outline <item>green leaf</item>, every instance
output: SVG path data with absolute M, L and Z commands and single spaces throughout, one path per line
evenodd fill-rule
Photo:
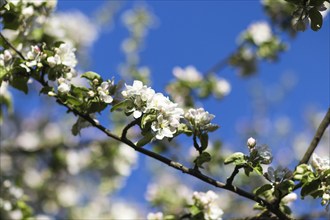
M 125 100 L 116 104 L 111 108 L 111 112 L 112 112 L 118 109 L 125 109 L 128 105 L 130 102 L 129 100 Z
M 253 166 L 253 170 L 259 175 L 263 175 L 263 170 L 260 164 L 256 164 L 258 165 Z
M 90 102 L 90 105 L 88 109 L 88 113 L 91 113 L 100 112 L 106 108 L 107 106 L 107 104 L 102 102 L 95 101 L 91 101 L 93 102 Z
M 40 90 L 39 94 L 48 94 L 48 92 L 53 91 L 54 91 L 53 87 L 46 86 L 44 87 Z
M 309 4 L 311 6 L 319 6 L 323 4 L 324 2 L 324 0 L 311 0 Z
M 209 137 L 207 133 L 203 133 L 200 137 L 201 145 L 201 151 L 203 151 L 207 148 L 208 144 Z
M 321 29 L 323 22 L 323 18 L 321 14 L 317 9 L 318 8 L 314 7 L 310 9 L 308 13 L 309 15 L 310 20 L 311 18 L 311 27 L 313 31 L 319 31 L 317 30 Z
M 71 131 L 74 136 L 78 135 L 79 134 L 80 134 L 81 129 L 91 126 L 91 124 L 84 119 L 80 117 L 79 116 L 76 122 L 72 127 Z
M 314 192 L 319 189 L 321 182 L 321 180 L 320 179 L 316 179 L 310 182 L 305 183 L 302 187 L 301 192 L 301 196 L 304 197 Z
M 88 71 L 81 75 L 81 77 L 85 78 L 91 81 L 94 81 L 92 80 L 96 79 L 100 81 L 102 81 L 102 79 L 100 75 L 94 72 L 90 71 Z
M 6 74 L 9 72 L 7 71 L 6 70 L 4 67 L 0 66 L 0 85 L 1 83 L 1 82 Z
M 202 167 L 203 163 L 208 162 L 211 160 L 211 155 L 207 152 L 203 152 L 202 154 L 197 157 L 194 161 L 194 162 L 198 167 L 202 168 L 204 167 Z
M 244 163 L 246 163 L 245 156 L 244 154 L 240 152 L 236 152 L 225 159 L 224 164 L 228 164 L 233 163 L 236 165 L 246 164 Z
M 154 136 L 150 130 L 149 132 L 144 135 L 144 137 L 139 140 L 136 144 L 137 147 L 141 147 L 151 142 L 154 137 Z
M 273 188 L 274 187 L 270 184 L 266 184 L 262 186 L 257 188 L 254 192 L 256 196 L 258 196 L 269 190 Z
M 13 87 L 19 90 L 24 92 L 26 95 L 28 92 L 28 87 L 27 83 L 29 78 L 24 76 L 16 76 L 18 77 L 14 77 L 14 78 L 10 83 Z
M 182 123 L 180 123 L 178 127 L 178 133 L 184 133 L 189 136 L 192 135 L 192 132 L 186 124 Z
M 145 114 L 142 116 L 141 123 L 141 128 L 144 129 L 145 129 L 146 124 L 153 121 L 157 118 L 157 115 L 155 114 Z
M 215 124 L 211 124 L 207 127 L 207 131 L 210 132 L 212 132 L 218 129 L 219 127 L 219 126 Z
M 67 94 L 65 103 L 68 104 L 72 105 L 73 106 L 78 106 L 82 104 L 82 101 L 75 97 L 69 94 Z

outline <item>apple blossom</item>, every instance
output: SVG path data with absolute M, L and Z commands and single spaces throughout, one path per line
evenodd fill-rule
M 247 32 L 251 37 L 253 41 L 256 45 L 260 45 L 271 40 L 272 36 L 272 31 L 268 23 L 261 21 L 260 21 L 252 24 L 248 27 Z
M 184 69 L 179 67 L 174 67 L 173 71 L 173 75 L 178 79 L 182 81 L 188 82 L 191 83 L 197 83 L 201 81 L 203 79 L 202 76 L 197 70 L 194 66 L 188 66 Z
M 201 131 L 206 131 L 210 129 L 216 128 L 217 126 L 213 124 L 211 124 L 211 121 L 215 116 L 204 110 L 204 108 L 193 109 L 191 108 L 185 114 L 185 118 L 189 121 L 192 126 L 194 130 Z
M 110 103 L 114 100 L 113 99 L 109 94 L 109 90 L 113 87 L 113 81 L 105 81 L 104 83 L 103 81 L 99 87 L 97 87 L 98 94 L 101 100 L 102 101 L 109 104 Z
M 133 112 L 133 114 L 134 118 L 138 118 L 146 111 L 147 103 L 150 99 L 151 100 L 155 93 L 155 91 L 149 87 L 145 86 L 141 81 L 135 80 L 132 86 L 125 84 L 126 90 L 122 91 L 122 93 L 123 97 L 132 102 L 132 105 L 129 105 L 126 110 L 127 113 L 132 112 Z

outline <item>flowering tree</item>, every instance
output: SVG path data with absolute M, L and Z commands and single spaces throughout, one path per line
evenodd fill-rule
M 1 1 L 0 10 L 2 24 L 0 61 L 1 147 L 1 184 L 0 211 L 1 219 L 159 219 L 219 219 L 223 218 L 272 219 L 310 218 L 327 215 L 324 211 L 305 216 L 292 212 L 289 204 L 298 199 L 298 191 L 301 199 L 312 197 L 314 202 L 328 210 L 330 205 L 330 160 L 319 156 L 314 152 L 330 122 L 330 109 L 314 124 L 317 129 L 309 144 L 292 169 L 282 166 L 274 167 L 272 148 L 257 142 L 256 137 L 262 135 L 262 131 L 252 130 L 245 132 L 254 135 L 243 142 L 239 152 L 225 151 L 220 140 L 213 136 L 219 127 L 214 121 L 215 115 L 208 112 L 201 104 L 206 98 L 222 99 L 230 93 L 231 85 L 228 80 L 217 75 L 225 66 L 234 67 L 240 77 L 253 77 L 261 61 L 275 61 L 288 47 L 265 21 L 253 23 L 241 33 L 236 50 L 204 73 L 199 72 L 194 66 L 174 67 L 173 72 L 175 79 L 165 86 L 169 96 L 150 88 L 151 79 L 149 67 L 141 66 L 138 57 L 146 35 L 156 17 L 144 6 L 136 6 L 123 13 L 123 21 L 129 32 L 129 38 L 124 40 L 122 46 L 126 59 L 120 67 L 122 81 L 91 71 L 82 71 L 84 65 L 78 66 L 77 57 L 86 61 L 88 49 L 97 37 L 97 32 L 113 19 L 122 6 L 117 2 L 106 3 L 98 12 L 98 17 L 93 23 L 81 13 L 55 13 L 56 1 L 34 0 Z M 329 0 L 271 0 L 263 0 L 262 4 L 274 27 L 293 38 L 301 31 L 305 31 L 310 26 L 313 31 L 320 30 L 329 7 Z M 148 212 L 134 209 L 134 205 L 109 196 L 119 190 L 137 162 L 137 154 L 141 154 L 158 162 L 160 166 L 166 165 L 194 179 L 201 187 L 186 184 L 179 178 L 172 178 L 160 168 L 154 174 L 156 179 L 147 187 L 146 198 L 154 210 Z M 40 94 L 37 99 L 42 101 L 41 107 L 47 114 L 21 118 L 13 109 L 12 88 L 27 94 Z M 107 125 L 103 116 L 110 111 L 111 124 Z M 184 146 L 193 145 L 188 157 Z M 252 200 L 254 206 L 242 204 Z M 58 109 L 66 109 L 65 114 Z M 221 189 L 215 194 L 215 188 Z

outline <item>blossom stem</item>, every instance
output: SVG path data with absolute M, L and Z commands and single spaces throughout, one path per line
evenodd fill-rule
M 231 176 L 227 178 L 226 185 L 232 185 L 233 181 L 235 177 L 239 172 L 239 168 L 240 169 L 244 166 L 240 166 L 236 165 L 233 172 L 232 172 Z
M 136 125 L 140 124 L 141 119 L 140 121 L 140 119 L 137 119 L 131 122 L 127 125 L 125 127 L 122 132 L 121 139 L 123 139 L 127 140 L 127 134 L 128 130 Z

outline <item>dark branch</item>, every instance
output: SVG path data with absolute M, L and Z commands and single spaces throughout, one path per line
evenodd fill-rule
M 25 59 L 25 58 L 22 53 L 15 48 L 3 35 L 0 31 L 0 36 L 7 45 L 17 53 L 15 54 L 18 54 L 24 61 Z
M 330 108 L 329 108 L 325 116 L 321 122 L 315 134 L 313 139 L 303 157 L 300 161 L 298 165 L 303 164 L 308 162 L 311 156 L 318 145 L 318 144 L 322 137 L 327 127 L 329 126 L 330 122 Z

